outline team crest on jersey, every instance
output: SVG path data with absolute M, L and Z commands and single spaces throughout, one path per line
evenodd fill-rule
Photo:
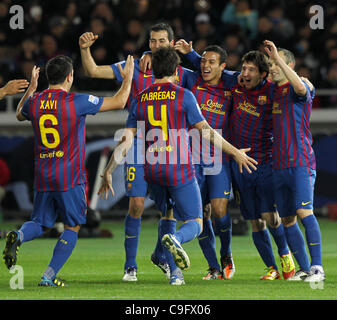
M 230 97 L 232 95 L 231 91 L 227 90 L 225 90 L 224 93 L 224 97 Z
M 259 96 L 258 98 L 258 102 L 261 106 L 262 105 L 266 104 L 267 100 L 267 96 L 266 96 L 262 95 L 264 96 Z
M 288 93 L 288 88 L 283 88 L 281 95 L 284 96 Z

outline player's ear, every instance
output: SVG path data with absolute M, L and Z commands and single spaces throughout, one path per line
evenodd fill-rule
M 221 63 L 220 66 L 221 71 L 223 71 L 225 69 L 226 65 L 225 61 L 224 63 Z

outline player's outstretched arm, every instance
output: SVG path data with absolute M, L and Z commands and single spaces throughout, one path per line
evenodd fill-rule
M 266 40 L 264 42 L 264 47 L 266 52 L 270 58 L 274 60 L 276 64 L 280 67 L 288 80 L 293 87 L 296 94 L 303 96 L 306 95 L 307 89 L 300 78 L 294 70 L 281 58 L 275 45 L 272 41 Z
M 38 85 L 38 81 L 40 69 L 39 67 L 34 66 L 32 70 L 30 84 L 24 95 L 21 99 L 17 106 L 16 113 L 17 120 L 22 121 L 27 120 L 25 116 L 22 115 L 21 111 L 23 106 L 25 102 L 29 97 L 33 95 L 36 90 Z
M 208 124 L 206 120 L 202 120 L 204 121 L 199 122 L 194 125 L 199 131 L 201 133 L 202 137 L 210 141 L 210 143 L 216 147 L 229 155 L 238 163 L 241 174 L 243 171 L 243 167 L 250 173 L 252 172 L 251 169 L 256 170 L 257 161 L 250 157 L 246 154 L 251 148 L 243 149 L 238 149 L 231 144 L 227 141 L 215 130 Z
M 0 88 L 0 100 L 3 98 L 7 95 L 15 95 L 13 94 L 24 92 L 27 87 L 28 87 L 29 83 L 27 80 L 23 79 L 18 79 L 20 80 L 12 80 L 8 82 L 7 83 L 4 87 Z
M 79 39 L 79 43 L 82 63 L 82 65 L 86 74 L 87 75 L 93 78 L 97 78 L 114 79 L 115 75 L 110 65 L 106 65 L 98 66 L 95 62 L 90 52 L 90 48 L 97 39 L 99 35 L 95 35 L 91 32 L 86 32 L 81 35 Z
M 98 193 L 101 199 L 106 198 L 107 200 L 109 191 L 111 191 L 112 196 L 114 196 L 114 191 L 112 185 L 112 180 L 111 175 L 119 164 L 120 164 L 126 155 L 128 151 L 131 147 L 133 142 L 133 139 L 137 131 L 136 129 L 132 128 L 126 128 L 123 136 L 121 141 L 117 145 L 112 154 L 108 163 L 101 176 L 102 180 Z
M 100 107 L 99 112 L 109 111 L 115 109 L 123 109 L 127 102 L 131 89 L 133 75 L 134 69 L 134 58 L 129 55 L 125 63 L 124 70 L 119 63 L 118 66 L 121 74 L 123 74 L 123 81 L 121 86 L 117 93 L 112 97 L 105 97 L 103 100 L 102 106 Z

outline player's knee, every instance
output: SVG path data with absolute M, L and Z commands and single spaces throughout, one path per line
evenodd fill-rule
M 203 209 L 203 217 L 206 219 L 210 219 L 211 217 L 212 211 L 211 206 L 212 205 L 208 204 L 204 206 Z
M 297 220 L 297 219 L 296 215 L 292 215 L 292 216 L 283 217 L 281 218 L 282 222 L 282 223 L 284 226 L 285 227 L 289 227 L 295 224 L 296 224 Z
M 139 218 L 141 217 L 144 210 L 144 200 L 146 199 L 139 197 L 132 197 L 130 198 L 129 207 L 129 214 L 134 218 Z
M 267 212 L 269 213 L 262 214 L 263 219 L 265 220 L 269 227 L 274 228 L 276 228 L 280 226 L 281 222 L 281 220 L 277 212 Z
M 80 229 L 80 225 L 77 225 L 73 227 L 65 225 L 64 224 L 64 229 L 66 230 L 68 230 L 66 229 L 71 230 L 75 232 L 78 233 Z
M 262 219 L 258 219 L 254 220 L 250 220 L 252 227 L 252 231 L 254 232 L 258 232 L 264 230 L 266 227 L 266 222 Z
M 217 199 L 219 200 L 217 201 L 212 202 L 212 213 L 213 217 L 220 218 L 224 217 L 227 213 L 227 203 L 226 199 L 220 199 L 222 200 Z

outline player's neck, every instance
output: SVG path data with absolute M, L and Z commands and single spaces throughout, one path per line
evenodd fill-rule
M 58 85 L 49 85 L 48 89 L 55 90 L 63 90 L 67 92 L 70 90 L 65 86 L 61 84 L 56 84 Z
M 156 78 L 154 82 L 155 83 L 175 83 L 176 77 L 175 75 L 172 76 L 164 77 L 160 79 L 158 79 Z

